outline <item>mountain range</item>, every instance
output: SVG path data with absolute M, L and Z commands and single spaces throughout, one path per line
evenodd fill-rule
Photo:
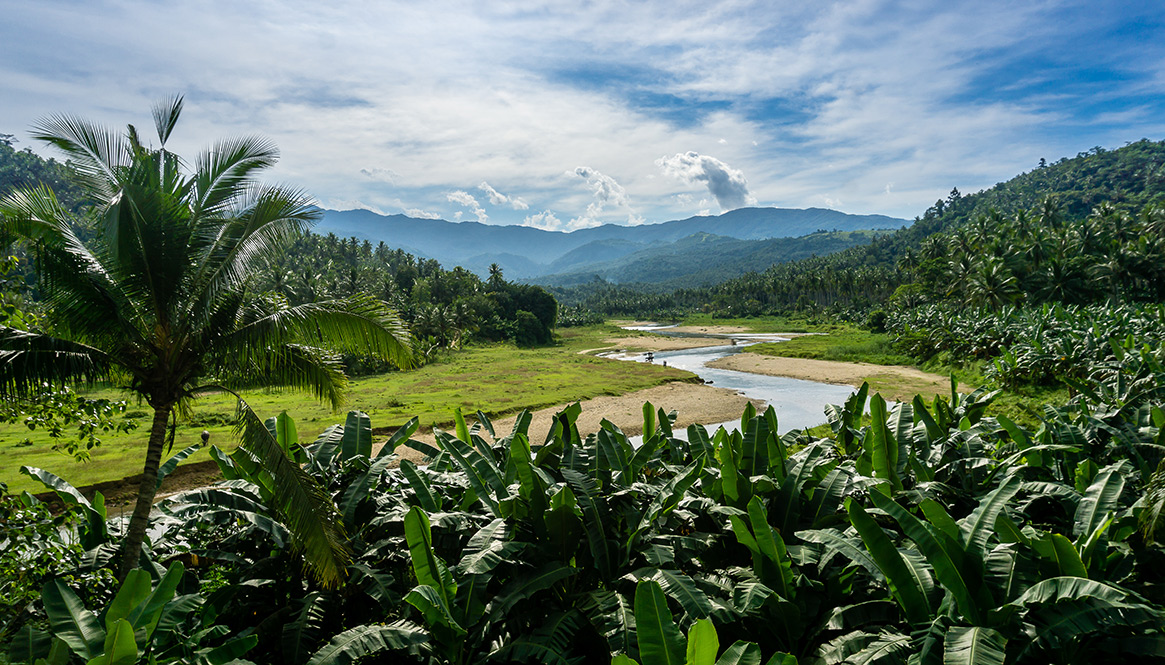
M 651 274 L 620 274 L 630 264 L 641 264 L 659 256 L 684 256 L 682 263 L 690 263 L 685 254 L 702 252 L 710 242 L 754 255 L 751 262 L 763 269 L 765 246 L 774 249 L 773 263 L 799 254 L 794 239 L 824 231 L 841 233 L 846 241 L 822 244 L 820 233 L 812 251 L 824 253 L 869 240 L 866 236 L 846 233 L 859 230 L 896 229 L 908 224 L 906 220 L 879 215 L 854 215 L 826 209 L 741 208 L 715 216 L 698 216 L 655 224 L 627 226 L 609 224 L 565 233 L 522 226 L 507 226 L 408 217 L 404 215 L 382 215 L 368 210 L 326 211 L 314 231 L 378 242 L 438 261 L 447 268 L 458 265 L 482 275 L 496 262 L 508 278 L 543 282 L 576 281 L 582 276 L 597 275 L 612 281 L 662 281 Z M 698 261 L 689 267 L 669 270 L 668 279 L 711 267 Z M 789 239 L 785 244 L 772 239 Z

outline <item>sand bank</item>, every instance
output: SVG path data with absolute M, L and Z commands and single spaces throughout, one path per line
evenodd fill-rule
M 927 399 L 936 394 L 949 394 L 949 377 L 925 372 L 911 367 L 768 356 L 746 352 L 725 357 L 709 363 L 709 367 L 756 373 L 772 376 L 779 376 L 858 387 L 865 381 L 870 382 L 872 391 L 879 392 L 885 398 L 898 401 L 910 399 L 917 393 Z M 969 392 L 970 387 L 960 386 L 960 392 Z

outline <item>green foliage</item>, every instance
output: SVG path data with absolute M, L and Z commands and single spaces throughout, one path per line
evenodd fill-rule
M 286 252 L 268 257 L 256 276 L 256 288 L 296 305 L 366 294 L 387 302 L 406 322 L 414 338 L 422 342 L 420 350 L 426 359 L 439 349 L 459 349 L 466 341 L 494 341 L 513 340 L 523 347 L 550 342 L 557 317 L 557 302 L 544 288 L 505 281 L 499 268 L 486 281 L 460 266 L 447 271 L 432 259 L 420 259 L 400 249 L 391 249 L 383 241 L 374 247 L 368 240 L 301 233 L 290 242 Z M 389 364 L 355 354 L 347 354 L 343 360 L 349 373 L 361 375 L 393 369 Z
M 24 609 L 39 597 L 39 590 L 46 580 L 69 571 L 79 564 L 83 548 L 66 536 L 84 520 L 79 508 L 70 508 L 54 516 L 46 505 L 28 496 L 15 496 L 8 494 L 6 487 L 0 484 L 0 568 L 0 644 L 7 640 L 24 622 Z
M 113 432 L 124 434 L 134 431 L 139 426 L 135 419 L 122 417 L 126 410 L 125 400 L 114 401 L 104 398 L 89 398 L 80 396 L 68 387 L 54 390 L 46 383 L 44 390 L 28 397 L 9 399 L 0 404 L 0 423 L 23 423 L 31 432 L 39 429 L 46 432 L 56 442 L 52 448 L 71 456 L 80 461 L 88 460 L 93 449 L 101 444 L 100 434 Z
M 913 365 L 916 361 L 895 348 L 893 338 L 885 334 L 862 331 L 847 325 L 836 325 L 824 335 L 809 335 L 794 337 L 787 341 L 756 344 L 749 347 L 748 352 L 783 357 L 794 357 L 849 362 L 860 362 L 884 365 Z
M 50 159 L 43 159 L 30 149 L 18 150 L 13 146 L 11 140 L 0 140 L 0 198 L 15 189 L 47 186 L 53 190 L 66 208 L 75 211 L 88 202 L 70 174 L 70 165 Z
M 773 265 L 830 254 L 853 247 L 867 244 L 887 231 L 819 231 L 794 238 L 740 239 L 704 233 L 698 233 L 663 246 L 640 250 L 612 260 L 596 262 L 592 256 L 581 271 L 559 273 L 538 278 L 538 282 L 551 286 L 551 290 L 572 301 L 589 298 L 589 283 L 597 277 L 611 283 L 632 285 L 649 292 L 667 292 L 682 288 L 699 288 L 736 278 L 746 273 L 763 271 Z
M 295 441 L 295 424 L 282 415 L 261 428 L 334 502 L 350 554 L 342 587 L 330 589 L 295 563 L 303 554 L 285 508 L 271 508 L 270 480 L 242 455 L 218 455 L 229 481 L 165 499 L 154 525 L 154 556 L 184 556 L 212 591 L 203 597 L 219 623 L 240 634 L 256 626 L 281 625 L 281 631 L 256 630 L 255 661 L 348 662 L 370 655 L 424 663 L 519 662 L 757 663 L 902 661 L 912 652 L 937 662 L 1072 662 L 1076 653 L 1098 663 L 1157 648 L 1162 618 L 1159 571 L 1143 564 L 1163 551 L 1136 531 L 1145 507 L 1136 498 L 1157 467 L 1147 463 L 1165 423 L 1131 407 L 1103 420 L 1083 410 L 1059 410 L 1033 430 L 985 415 L 994 394 L 986 391 L 891 405 L 863 390 L 829 411 L 833 435 L 820 440 L 796 432 L 778 437 L 775 412 L 745 411 L 738 432 L 690 427 L 685 440 L 674 436 L 671 414 L 644 405 L 645 439 L 636 447 L 611 424 L 585 437 L 577 429 L 578 406 L 564 410 L 541 445 L 529 442 L 529 417 L 520 417 L 510 432 L 496 432 L 486 414 L 454 415 L 453 432 L 437 432 L 435 446 L 414 440 L 415 421 L 402 428 L 376 457 L 359 443 L 367 418 L 358 412 L 305 445 Z M 423 452 L 426 464 L 391 464 L 402 446 Z M 1135 422 L 1136 438 L 1121 439 L 1122 423 Z
M 40 593 L 49 625 L 47 633 L 28 627 L 13 644 L 9 654 L 13 662 L 24 663 L 42 662 L 69 663 L 68 651 L 81 662 L 106 665 L 131 665 L 137 663 L 196 663 L 200 665 L 224 665 L 233 662 L 255 646 L 258 638 L 247 633 L 230 636 L 221 627 L 213 625 L 213 613 L 202 612 L 204 601 L 199 595 L 177 595 L 185 571 L 181 563 L 174 563 L 154 584 L 149 573 L 139 569 L 130 573 L 113 599 L 99 612 L 91 612 L 73 591 L 59 579 L 48 582 Z

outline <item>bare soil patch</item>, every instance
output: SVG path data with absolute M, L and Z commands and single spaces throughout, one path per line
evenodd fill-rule
M 674 427 L 682 429 L 693 423 L 714 424 L 739 418 L 749 400 L 735 391 L 702 384 L 683 382 L 673 382 L 667 384 L 618 396 L 601 396 L 581 402 L 582 410 L 577 422 L 577 427 L 582 435 L 600 430 L 602 419 L 609 420 L 629 436 L 642 434 L 642 405 L 649 401 L 657 408 L 663 408 L 665 412 L 678 411 Z M 554 415 L 566 407 L 569 403 L 533 411 L 529 433 L 531 442 L 536 445 L 542 443 L 551 426 Z M 506 436 L 512 429 L 516 416 L 493 420 L 494 429 L 499 436 Z M 401 447 L 396 451 L 403 458 L 418 462 L 424 457 L 413 449 Z M 431 431 L 413 437 L 431 445 L 436 441 Z M 378 452 L 383 443 L 374 446 L 374 452 Z
M 916 394 L 923 395 L 925 399 L 937 394 L 949 394 L 949 377 L 926 372 L 910 367 L 768 356 L 746 352 L 730 356 L 708 363 L 710 367 L 823 382 L 858 387 L 864 382 L 870 382 L 872 391 L 881 393 L 885 398 L 899 401 L 910 399 Z M 973 388 L 966 386 L 959 386 L 960 392 L 968 392 Z
M 669 337 L 658 335 L 645 335 L 610 338 L 606 340 L 611 346 L 584 352 L 603 351 L 632 351 L 636 352 L 678 350 L 727 344 L 728 340 L 716 338 L 694 337 L 687 338 Z
M 223 478 L 216 463 L 212 460 L 180 465 L 164 479 L 163 484 L 155 498 L 155 502 L 183 491 L 209 486 Z M 111 517 L 132 511 L 141 481 L 141 474 L 115 480 L 107 481 L 77 488 L 90 501 L 98 491 L 103 495 L 108 513 Z M 64 507 L 54 491 L 45 491 L 34 496 L 48 504 L 52 510 L 57 511 Z

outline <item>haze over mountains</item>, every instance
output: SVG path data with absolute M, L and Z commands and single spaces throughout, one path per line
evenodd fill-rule
M 413 218 L 403 215 L 381 215 L 367 210 L 327 211 L 315 231 L 379 242 L 439 261 L 446 269 L 458 265 L 483 275 L 493 262 L 502 267 L 507 278 L 552 282 L 575 282 L 595 274 L 612 281 L 657 281 L 627 268 L 667 256 L 673 265 L 666 278 L 676 278 L 710 268 L 705 260 L 708 243 L 753 248 L 754 264 L 767 268 L 764 257 L 771 253 L 775 263 L 809 252 L 826 253 L 869 240 L 869 234 L 848 233 L 853 231 L 895 229 L 908 225 L 909 221 L 881 215 L 854 215 L 826 209 L 741 208 L 716 216 L 701 216 L 655 224 L 633 226 L 607 225 L 570 232 L 545 231 L 537 228 Z M 839 232 L 813 235 L 813 239 L 795 240 L 819 231 Z M 730 256 L 718 251 L 716 256 Z

